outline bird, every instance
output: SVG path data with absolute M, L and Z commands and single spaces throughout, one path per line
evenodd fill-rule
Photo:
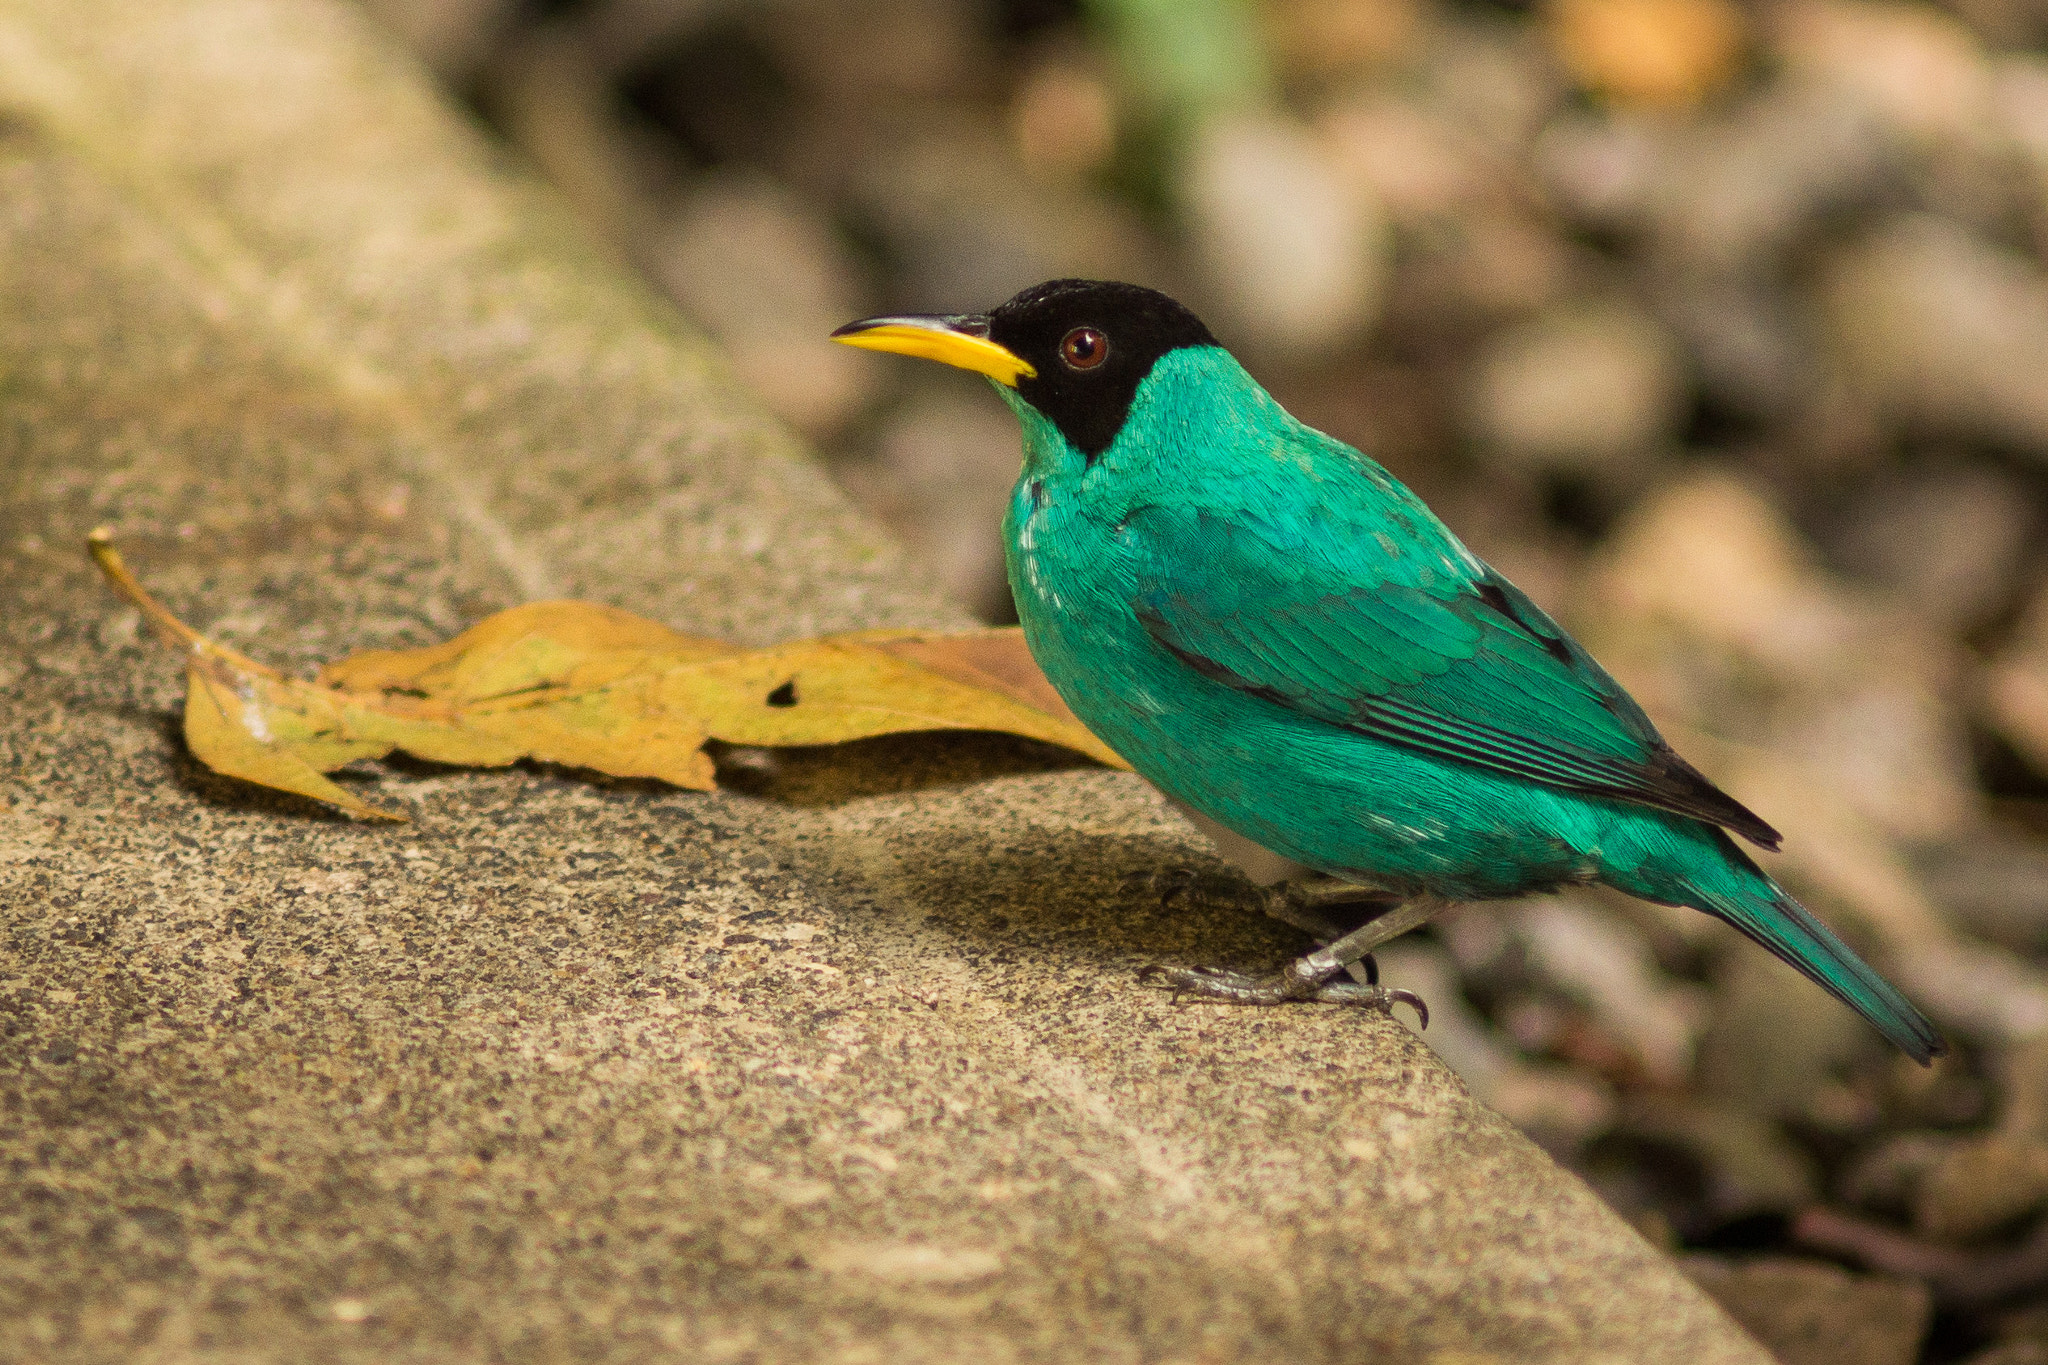
M 1516 898 L 1597 882 L 1646 901 L 1698 909 L 1731 925 L 1855 1011 L 1921 1064 L 1947 1051 L 1935 1026 L 1733 841 L 1777 850 L 1780 833 L 1678 755 L 1638 704 L 1576 640 L 1511 581 L 1468 549 L 1419 497 L 1368 455 L 1290 415 L 1186 306 L 1155 290 L 1116 281 L 1060 279 L 1029 287 L 987 313 L 882 315 L 849 323 L 831 334 L 841 344 L 935 360 L 985 375 L 1022 425 L 1022 464 L 1002 524 L 1007 573 L 1024 639 L 1047 678 L 1079 719 L 1162 792 L 1219 824 L 1379 902 L 1383 912 L 1267 976 L 1213 968 L 1160 969 L 1174 989 L 1237 1004 L 1420 1002 L 1358 976 L 1372 949 L 1456 903 Z

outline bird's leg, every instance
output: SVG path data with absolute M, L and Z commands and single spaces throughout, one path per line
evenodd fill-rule
M 1361 884 L 1325 877 L 1308 880 L 1292 880 L 1260 888 L 1264 913 L 1309 934 L 1321 948 L 1328 946 L 1359 926 L 1359 914 L 1342 912 L 1363 909 L 1381 915 L 1401 904 L 1400 896 Z M 1377 985 L 1377 969 L 1369 952 L 1344 964 L 1353 981 L 1366 985 Z
M 1265 978 L 1225 970 L 1152 967 L 1145 974 L 1160 978 L 1173 989 L 1224 1003 L 1267 1005 L 1300 1001 L 1365 1005 L 1388 1014 L 1396 1002 L 1408 1003 L 1427 1024 L 1427 1005 L 1411 992 L 1374 984 L 1331 980 L 1352 963 L 1360 961 L 1379 945 L 1426 922 L 1445 907 L 1444 901 L 1430 895 L 1408 900 Z
M 1400 904 L 1400 896 L 1373 887 L 1326 877 L 1293 880 L 1259 888 L 1264 913 L 1314 936 L 1320 944 L 1333 943 L 1357 926 L 1361 917 L 1357 911 L 1382 914 Z
M 1150 892 L 1168 907 L 1241 907 L 1248 901 L 1263 913 L 1310 935 L 1319 947 L 1330 944 L 1357 927 L 1361 920 L 1400 904 L 1400 896 L 1366 885 L 1317 874 L 1261 885 L 1247 885 L 1244 878 L 1183 867 L 1153 868 L 1126 880 L 1126 890 L 1142 893 Z M 1345 965 L 1353 979 L 1366 985 L 1377 984 L 1376 968 L 1369 955 Z

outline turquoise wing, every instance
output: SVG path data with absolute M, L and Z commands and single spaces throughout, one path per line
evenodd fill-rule
M 1640 708 L 1579 644 L 1509 581 L 1475 558 L 1404 488 L 1372 488 L 1364 509 L 1342 514 L 1320 505 L 1278 513 L 1162 504 L 1136 508 L 1120 526 L 1136 572 L 1134 610 L 1154 642 L 1203 675 L 1329 724 L 1400 746 L 1577 793 L 1642 804 L 1720 825 L 1763 847 L 1776 848 L 1780 837 L 1767 823 L 1712 785 L 1665 742 Z

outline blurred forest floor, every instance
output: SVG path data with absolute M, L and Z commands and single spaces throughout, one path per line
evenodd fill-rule
M 1184 298 L 1294 413 L 1370 452 L 1424 494 L 1461 536 L 1571 624 L 1697 762 L 1788 833 L 1772 869 L 1927 1007 L 1958 1052 L 1924 1073 L 1818 992 L 1704 916 L 1582 894 L 1468 912 L 1381 955 L 1383 971 L 1436 1008 L 1428 1040 L 1474 1089 L 1580 1173 L 1790 1360 L 2048 1362 L 2048 273 L 2048 0 L 1955 0 L 1950 7 L 1837 0 L 1551 0 L 1533 9 L 1467 0 L 586 0 L 365 0 L 483 118 L 560 187 L 605 241 L 717 338 L 764 401 L 816 442 L 851 495 L 898 533 L 958 599 L 1009 620 L 997 527 L 1019 454 L 1014 420 L 970 377 L 829 346 L 833 326 L 872 311 L 978 311 L 1054 275 L 1129 278 Z

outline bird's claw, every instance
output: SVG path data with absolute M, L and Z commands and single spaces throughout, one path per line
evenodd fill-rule
M 1308 1000 L 1324 1003 L 1350 1004 L 1372 1009 L 1391 1018 L 1395 1004 L 1406 1004 L 1414 1011 L 1422 1029 L 1427 1030 L 1429 1019 L 1428 1005 L 1420 996 L 1406 989 L 1346 980 L 1326 983 Z
M 1406 1004 L 1416 1013 L 1422 1028 L 1427 1029 L 1430 1014 L 1425 1001 L 1410 990 L 1348 980 L 1316 980 L 1291 967 L 1269 977 L 1256 977 L 1224 969 L 1168 967 L 1161 964 L 1151 964 L 1140 970 L 1140 980 L 1159 982 L 1172 991 L 1222 1003 L 1249 1005 L 1270 1005 L 1299 1002 L 1353 1005 L 1371 1009 L 1391 1017 L 1394 1004 Z

